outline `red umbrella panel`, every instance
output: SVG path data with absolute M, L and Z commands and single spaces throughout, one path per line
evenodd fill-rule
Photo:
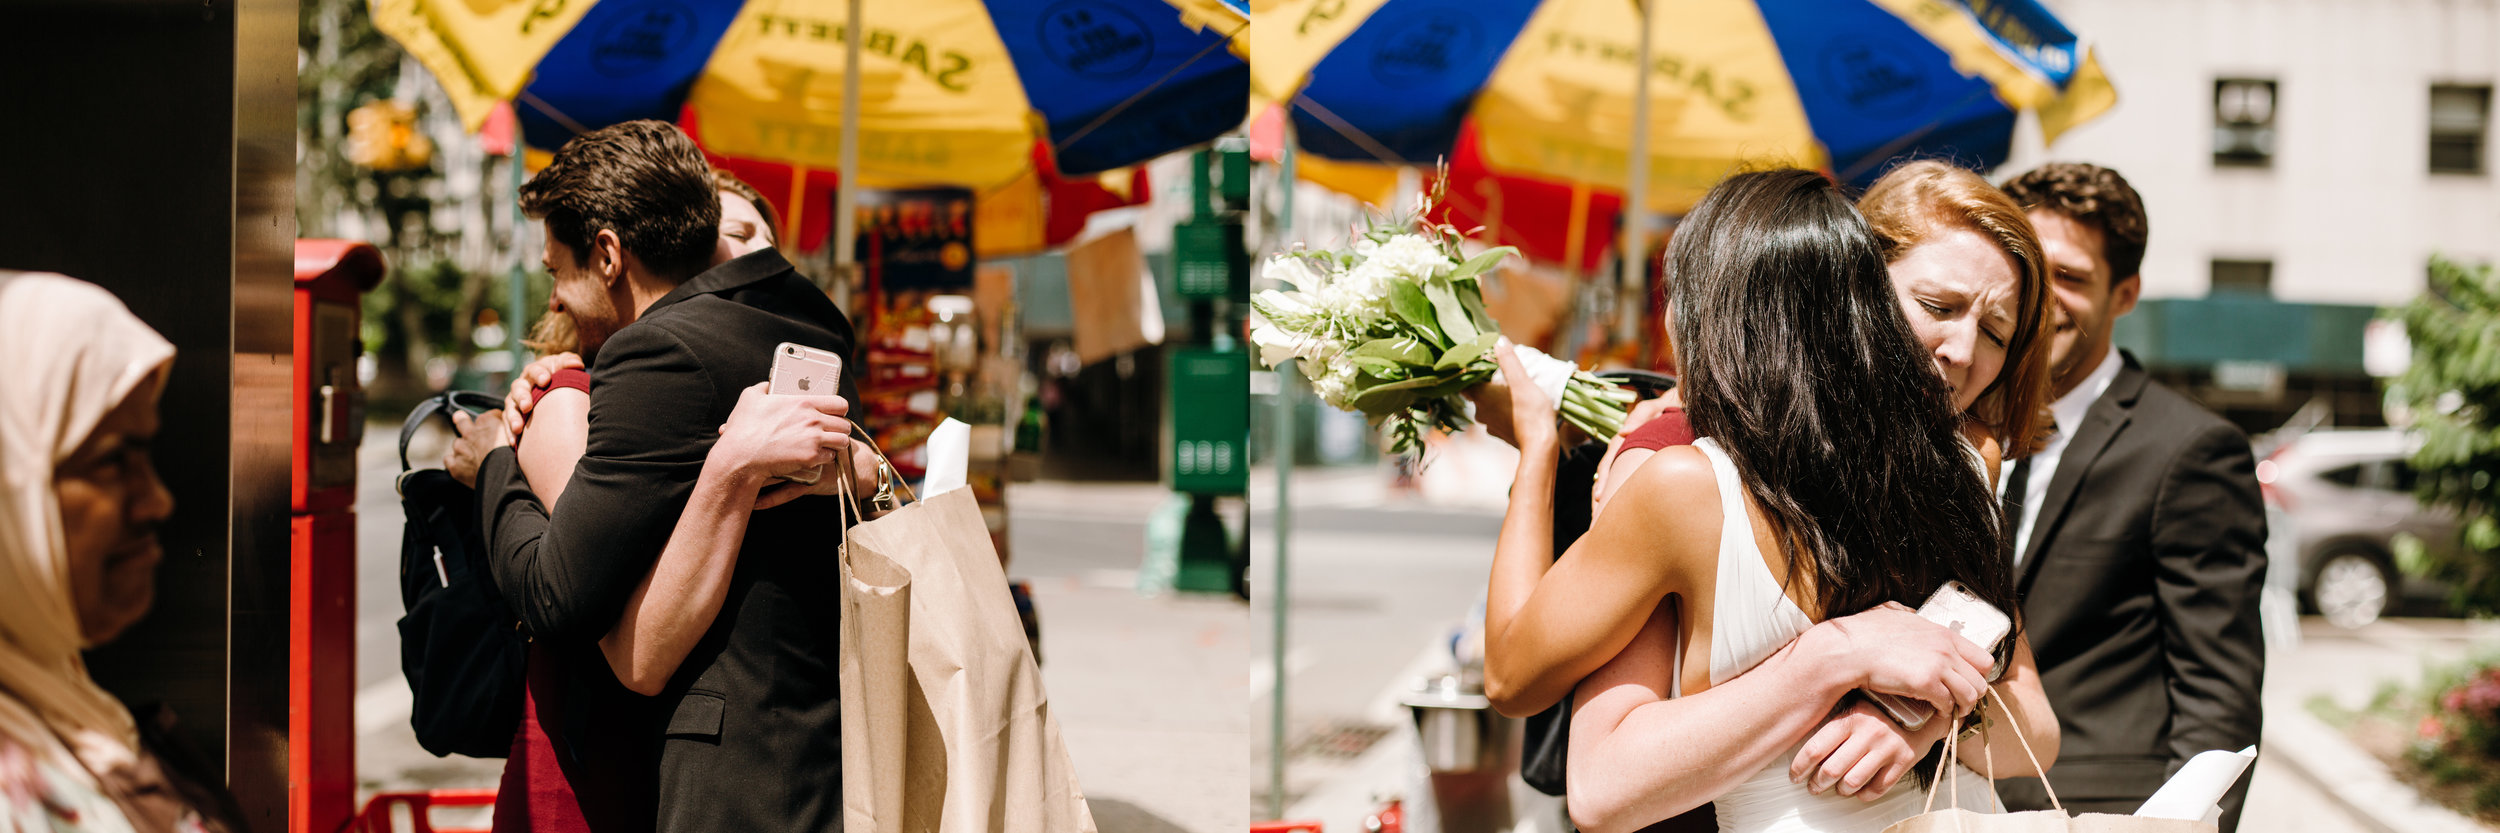
M 1477 238 L 1492 246 L 1515 246 L 1530 260 L 1582 272 L 1592 271 L 1600 265 L 1619 231 L 1622 200 L 1619 190 L 1498 172 L 1488 168 L 1480 151 L 1473 123 L 1465 124 L 1446 164 L 1448 180 L 1443 202 L 1431 219 L 1465 230 L 1483 227 Z M 1304 155 L 1297 158 L 1302 178 L 1377 204 L 1388 201 L 1395 170 L 1385 166 L 1327 160 Z M 1269 106 L 1249 127 L 1253 158 L 1271 162 L 1279 160 L 1285 142 L 1283 108 Z
M 1446 211 L 1446 222 L 1462 231 L 1481 226 L 1486 243 L 1513 246 L 1531 260 L 1561 265 L 1575 272 L 1595 271 L 1618 235 L 1623 201 L 1619 191 L 1596 189 L 1588 185 L 1494 172 L 1487 167 L 1478 145 L 1474 124 L 1464 126 L 1448 164 L 1442 209 Z

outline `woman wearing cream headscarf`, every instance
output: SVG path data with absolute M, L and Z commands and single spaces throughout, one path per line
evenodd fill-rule
M 153 598 L 155 564 L 162 558 L 155 531 L 174 507 L 149 458 L 149 443 L 158 428 L 157 405 L 175 349 L 100 287 L 56 275 L 0 272 L 0 373 L 0 831 L 151 831 L 234 830 L 218 793 L 169 772 L 145 743 L 130 711 L 89 677 L 80 651 L 111 640 L 144 614 Z

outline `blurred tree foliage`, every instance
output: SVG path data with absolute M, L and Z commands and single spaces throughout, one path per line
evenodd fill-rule
M 2392 312 L 2403 322 L 2413 350 L 2411 365 L 2392 387 L 2389 398 L 2409 412 L 2424 443 L 2411 462 L 2420 473 L 2417 496 L 2427 504 L 2455 508 L 2465 521 L 2461 548 L 2413 548 L 2431 576 L 2452 584 L 2463 606 L 2478 612 L 2500 611 L 2500 519 L 2494 518 L 2493 507 L 2500 507 L 2500 282 L 2491 266 L 2470 267 L 2436 256 L 2429 267 L 2429 290 L 2408 305 Z
M 473 143 L 451 119 L 431 111 L 446 106 L 433 81 L 398 45 L 371 25 L 365 0 L 307 0 L 299 5 L 299 58 L 297 220 L 304 238 L 358 236 L 383 248 L 391 275 L 365 299 L 363 342 L 378 361 L 372 392 L 380 414 L 434 390 L 428 364 L 467 367 L 482 348 L 471 338 L 481 310 L 506 306 L 510 231 L 507 160 L 451 151 Z M 351 125 L 358 110 L 383 111 L 377 104 L 413 109 L 418 128 L 433 133 L 418 140 L 443 151 L 419 155 L 424 163 L 404 170 L 376 171 L 351 160 Z M 525 296 L 537 303 L 545 298 L 547 277 L 532 268 Z M 495 238 L 487 246 L 460 239 L 465 233 Z M 534 320 L 537 307 L 524 311 Z

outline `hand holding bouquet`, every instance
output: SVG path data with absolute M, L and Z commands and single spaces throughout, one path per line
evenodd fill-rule
M 1447 226 L 1416 229 L 1375 225 L 1348 251 L 1298 251 L 1275 256 L 1267 262 L 1264 274 L 1293 288 L 1260 292 L 1251 302 L 1263 322 L 1251 332 L 1263 365 L 1271 367 L 1291 359 L 1306 359 L 1305 373 L 1326 405 L 1363 414 L 1388 429 L 1393 453 L 1420 452 L 1425 430 L 1462 431 L 1470 424 L 1461 393 L 1498 372 L 1492 348 L 1501 334 L 1484 307 L 1479 277 L 1516 250 L 1505 246 L 1462 259 L 1456 232 Z M 1566 422 L 1601 440 L 1613 438 L 1634 395 L 1568 363 L 1521 345 L 1517 350 L 1532 379 L 1508 382 L 1543 386 Z

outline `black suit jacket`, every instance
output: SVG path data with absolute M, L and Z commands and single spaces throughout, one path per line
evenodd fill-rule
M 2131 355 L 2122 355 L 2123 367 L 2105 393 L 2091 406 L 2055 469 L 2017 574 L 2027 629 L 2048 698 L 2062 729 L 2062 750 L 2049 780 L 2070 809 L 2131 813 L 2193 754 L 2212 749 L 2235 751 L 2259 741 L 2264 653 L 2257 602 L 2265 570 L 2265 522 L 2249 444 L 2241 430 L 2149 378 Z M 2013 779 L 1999 784 L 2008 805 L 2020 809 L 2047 808 L 2037 779 Z M 2247 784 L 2245 777 L 2224 803 L 2223 831 L 2234 829 Z
M 496 579 L 513 611 L 539 640 L 593 643 L 617 621 L 633 589 L 651 568 L 688 502 L 704 460 L 743 389 L 766 379 L 774 348 L 785 340 L 851 355 L 853 332 L 840 311 L 772 249 L 734 259 L 690 279 L 609 338 L 595 358 L 587 449 L 552 518 L 528 488 L 509 449 L 490 454 L 480 469 L 480 490 Z M 840 830 L 837 561 L 840 516 L 832 498 L 805 498 L 752 516 L 721 612 L 658 698 L 656 724 L 633 727 L 584 727 L 585 732 L 638 731 L 652 739 L 660 831 Z M 605 676 L 610 693 L 622 690 L 592 652 L 576 653 L 575 676 Z M 852 373 L 844 373 L 842 393 L 856 402 Z

